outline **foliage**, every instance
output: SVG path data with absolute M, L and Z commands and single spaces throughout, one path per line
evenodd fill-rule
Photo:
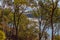
M 27 0 L 14 0 L 14 4 L 16 5 L 21 4 L 26 4 L 27 2 Z
M 6 36 L 4 32 L 0 30 L 0 40 L 5 40 L 6 38 Z
M 60 40 L 60 36 L 59 35 L 55 35 L 55 39 L 54 37 L 55 40 Z
M 7 36 L 9 35 L 9 38 L 10 38 L 14 40 L 13 38 L 16 37 L 16 38 L 18 37 L 20 40 L 36 40 L 37 37 L 38 37 L 38 35 L 40 33 L 39 37 L 40 36 L 41 39 L 44 36 L 44 38 L 46 38 L 46 35 L 48 37 L 48 33 L 46 31 L 48 31 L 47 29 L 51 29 L 52 28 L 52 33 L 53 33 L 53 29 L 55 28 L 53 26 L 54 23 L 60 23 L 60 8 L 58 7 L 58 3 L 57 3 L 58 1 L 56 0 L 56 1 L 52 1 L 52 0 L 37 0 L 38 2 L 36 2 L 35 0 L 14 0 L 14 2 L 13 3 L 10 0 L 4 0 L 4 3 L 7 3 L 7 5 L 9 5 L 9 7 L 11 6 L 13 6 L 14 12 L 11 11 L 11 8 L 7 8 L 5 9 L 5 8 L 2 8 L 0 9 L 0 28 L 5 31 L 6 34 L 9 34 Z M 35 27 L 37 26 L 37 22 L 31 21 L 28 18 L 24 13 L 25 13 L 25 7 L 22 6 L 26 6 L 26 8 L 31 7 L 33 11 L 30 11 L 30 13 L 32 13 L 32 15 L 34 16 L 34 18 L 37 18 L 39 27 L 38 28 Z M 56 37 L 57 40 L 59 39 L 59 37 Z M 13 38 L 11 38 L 11 35 Z M 22 12 L 20 12 L 21 10 Z M 39 19 L 41 19 L 40 21 Z M 35 8 L 37 8 L 35 9 Z M 22 9 L 20 10 L 20 9 Z M 42 26 L 44 26 L 42 27 Z M 40 30 L 40 29 L 42 29 Z M 12 33 L 10 34 L 10 33 Z M 28 12 L 29 13 L 29 12 Z M 50 27 L 51 26 L 51 27 Z M 53 27 L 53 28 L 52 27 Z M 15 35 L 14 35 L 15 34 Z M 52 34 L 53 35 L 53 34 Z M 8 37 L 7 37 L 8 38 Z

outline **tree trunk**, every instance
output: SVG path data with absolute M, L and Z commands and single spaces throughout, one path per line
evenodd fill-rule
M 41 19 L 40 21 L 38 17 L 39 25 L 39 40 L 41 40 Z
M 16 9 L 19 8 L 16 4 L 15 8 L 14 17 L 14 25 L 16 32 L 16 38 L 14 39 L 18 40 L 18 27 L 16 21 L 16 14 L 17 14 L 19 10 Z
M 51 14 L 51 21 L 52 33 L 52 39 L 50 40 L 54 40 L 54 32 L 53 21 L 53 15 L 55 8 L 54 10 L 54 6 L 53 6 Z

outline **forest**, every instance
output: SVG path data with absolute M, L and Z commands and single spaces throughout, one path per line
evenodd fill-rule
M 0 0 L 0 40 L 60 40 L 60 0 Z

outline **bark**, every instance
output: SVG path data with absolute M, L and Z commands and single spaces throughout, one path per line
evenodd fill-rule
M 52 39 L 50 40 L 54 40 L 54 32 L 53 21 L 53 16 L 54 12 L 57 7 L 58 3 L 59 0 L 56 1 L 56 6 L 54 6 L 54 1 L 52 0 L 52 4 L 53 8 L 52 6 L 51 17 L 51 21 L 52 33 Z
M 22 16 L 23 10 L 19 15 L 19 7 L 21 6 L 17 5 L 15 7 L 14 18 L 14 26 L 16 30 L 16 40 L 20 40 L 18 38 L 18 30 L 20 19 L 21 14 Z M 18 12 L 18 19 L 16 21 L 16 15 Z M 17 8 L 17 9 L 16 10 L 16 8 Z
M 41 40 L 41 22 L 38 18 L 39 24 L 39 40 Z
M 53 38 L 53 31 L 54 33 L 53 29 L 54 31 L 53 24 L 53 10 L 52 12 L 51 18 L 51 22 L 52 32 L 52 40 L 53 40 L 54 36 Z
M 41 21 L 39 21 L 39 26 L 40 24 L 39 28 L 39 32 L 40 30 L 39 35 L 39 40 L 41 40 L 42 37 L 45 30 L 47 29 L 46 24 L 46 22 L 42 30 L 41 29 Z
M 20 8 L 16 5 L 15 7 L 14 18 L 14 27 L 16 30 L 16 36 L 15 40 L 18 40 L 18 29 L 16 21 L 16 15 L 18 12 L 19 11 L 15 8 Z

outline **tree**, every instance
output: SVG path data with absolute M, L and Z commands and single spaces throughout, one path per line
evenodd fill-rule
M 35 40 L 36 36 L 37 36 L 38 30 L 36 27 L 36 22 L 32 21 L 30 21 L 26 18 L 29 18 L 24 14 L 26 9 L 26 7 L 31 7 L 33 11 L 30 11 L 34 17 L 35 18 L 38 20 L 39 28 L 39 40 L 41 40 L 41 38 L 45 37 L 46 38 L 48 37 L 44 34 L 47 33 L 48 34 L 46 31 L 46 30 L 51 28 L 52 30 L 52 40 L 53 40 L 54 36 L 53 35 L 55 31 L 53 30 L 55 30 L 55 26 L 53 26 L 53 24 L 58 23 L 60 22 L 59 19 L 60 21 L 59 17 L 60 19 L 59 15 L 60 16 L 59 12 L 60 14 L 59 10 L 58 3 L 59 0 L 54 0 L 56 1 L 52 0 L 37 0 L 37 2 L 34 0 L 15 0 L 12 4 L 12 1 L 8 0 L 4 0 L 4 3 L 8 3 L 6 4 L 10 6 L 9 7 L 8 9 L 1 9 L 0 12 L 0 27 L 1 25 L 0 29 L 1 27 L 5 33 L 6 32 L 7 35 L 8 33 L 9 37 L 14 37 L 14 39 L 12 38 L 14 40 Z M 10 7 L 13 6 L 13 8 L 14 12 L 13 10 L 12 12 Z M 9 38 L 8 38 L 9 40 L 11 39 Z M 58 29 L 57 26 L 56 28 Z M 33 24 L 33 25 L 32 26 L 32 24 Z M 30 26 L 29 27 L 29 25 L 30 25 Z M 42 28 L 42 26 L 43 26 L 43 27 Z M 51 27 L 50 28 L 50 26 L 51 26 Z M 13 34 L 13 32 L 14 32 L 14 33 Z M 11 33 L 11 34 L 10 35 L 10 33 Z M 33 36 L 32 37 L 32 35 L 33 35 Z M 22 37 L 23 37 L 23 38 L 22 39 Z
M 25 9 L 22 8 L 22 10 L 21 10 L 22 12 L 19 12 L 20 9 L 18 8 L 21 7 L 23 4 L 27 3 L 25 1 L 21 1 L 21 0 L 20 1 L 17 1 L 17 0 L 14 1 L 14 9 L 16 10 L 14 12 L 11 11 L 11 9 L 2 9 L 2 12 L 1 13 L 2 15 L 1 16 L 2 16 L 2 21 L 1 22 L 4 22 L 2 23 L 3 25 L 0 25 L 3 26 L 4 30 L 7 35 L 7 38 L 9 34 L 11 36 L 11 34 L 10 33 L 14 34 L 13 31 L 16 33 L 16 37 L 15 40 L 17 39 L 18 40 L 18 35 L 20 33 L 20 30 L 22 34 L 26 30 L 26 28 L 29 23 L 29 22 L 24 14 L 21 14 L 24 13 L 24 11 Z M 7 4 L 9 4 L 9 0 L 7 0 L 3 2 L 7 2 Z M 33 34 L 33 31 L 32 31 L 32 34 L 29 35 L 30 36 L 31 35 L 32 38 L 32 35 L 35 35 L 35 34 Z M 15 26 L 12 27 L 12 26 L 10 26 L 10 24 Z M 19 5 L 17 5 L 17 2 L 18 2 Z M 8 28 L 9 28 L 9 31 L 8 31 Z M 31 30 L 30 28 L 29 31 Z M 24 36 L 25 34 L 23 34 Z M 26 20 L 26 21 L 23 20 Z M 7 29 L 4 29 L 7 28 Z M 23 22 L 25 22 L 23 23 Z M 34 27 L 33 27 L 35 29 Z M 18 28 L 20 28 L 18 29 Z M 12 31 L 12 30 L 14 30 Z M 9 32 L 11 32 L 9 33 Z M 26 34 L 26 35 L 28 35 Z M 20 36 L 20 37 L 22 37 Z M 9 40 L 11 40 L 9 39 Z M 21 4 L 21 5 L 20 5 Z M 4 26 L 3 25 L 4 25 Z M 27 28 L 28 29 L 28 28 Z M 21 29 L 22 29 L 22 30 Z M 33 30 L 33 29 L 32 29 Z M 35 30 L 34 30 L 35 31 Z M 19 32 L 19 33 L 18 32 Z M 28 32 L 27 33 L 28 33 Z M 13 36 L 12 36 L 13 37 Z M 22 39 L 22 38 L 21 38 Z
M 53 29 L 54 31 L 53 22 L 53 15 L 55 10 L 56 10 L 58 3 L 59 0 L 54 0 L 56 1 L 52 0 L 50 0 L 46 1 L 48 0 L 44 1 L 40 0 L 39 6 L 40 4 L 41 8 L 44 8 L 44 10 L 48 11 L 49 15 L 50 13 L 50 19 L 52 31 L 52 40 L 53 40 L 53 35 L 54 33 Z M 47 4 L 48 3 L 50 4 Z M 49 8 L 46 8 L 47 7 Z M 49 11 L 49 9 L 50 9 L 50 10 Z

